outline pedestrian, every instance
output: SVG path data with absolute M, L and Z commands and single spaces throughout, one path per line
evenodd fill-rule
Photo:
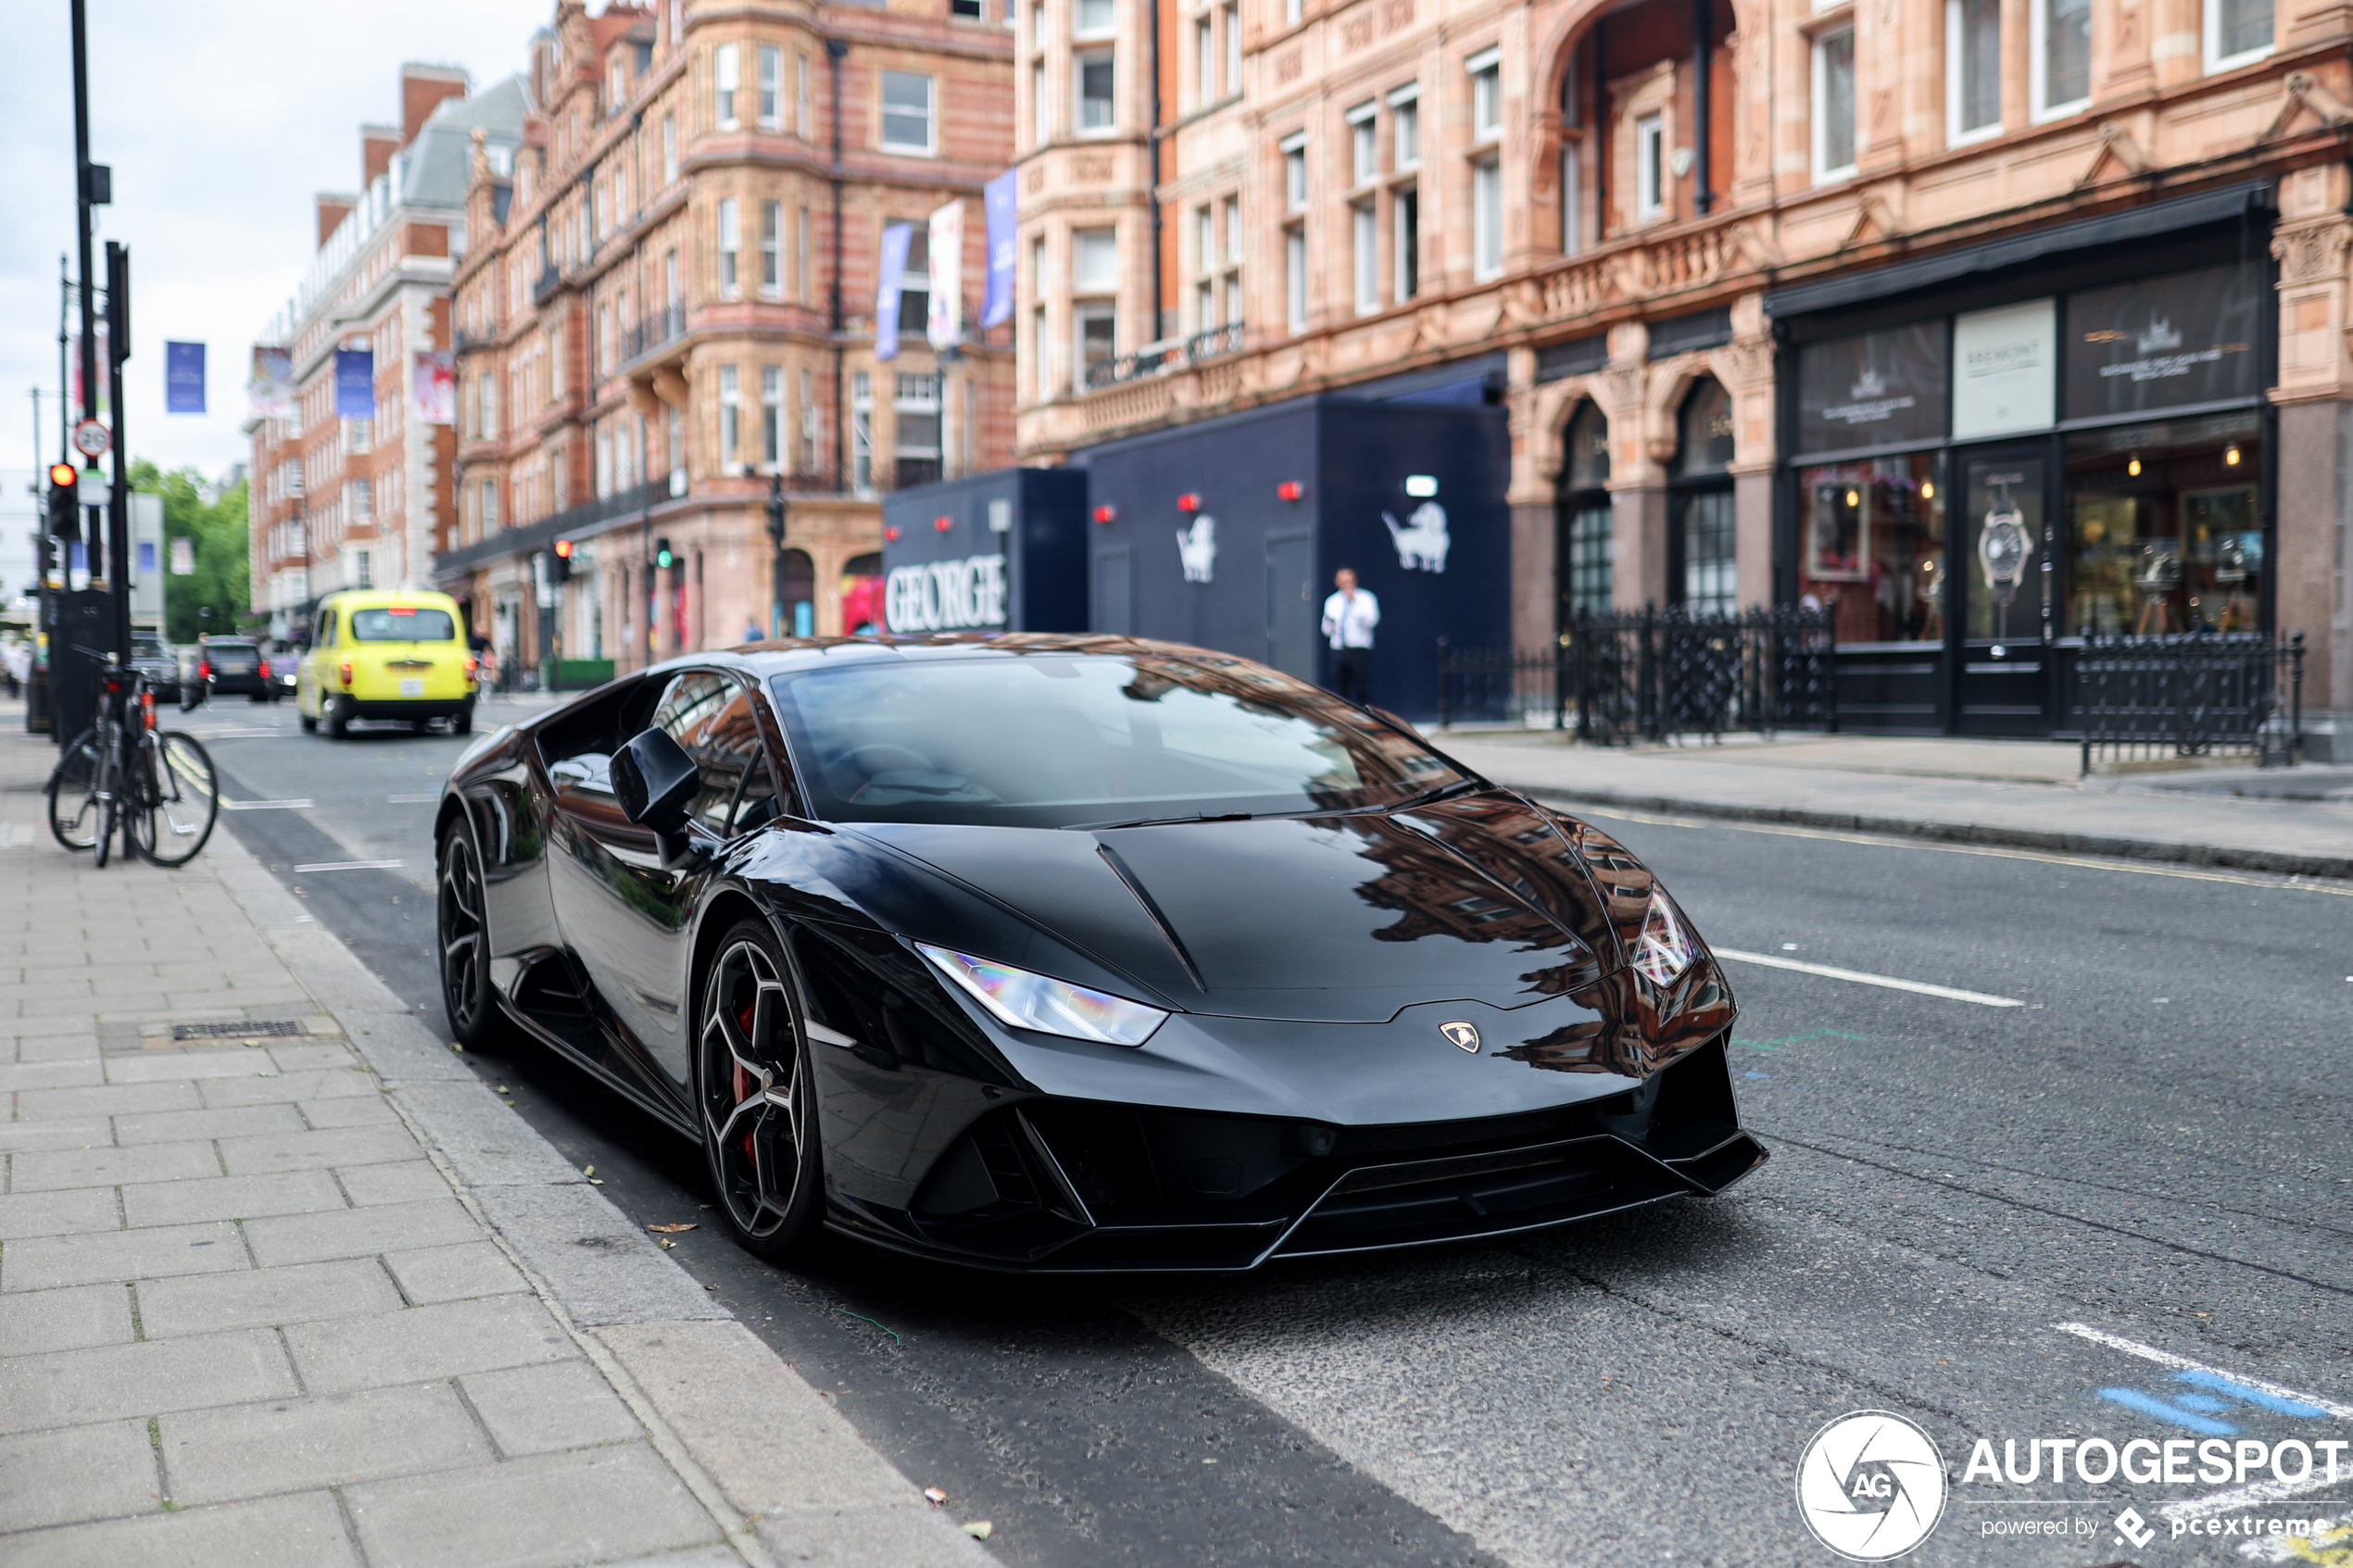
M 1343 566 L 1335 573 L 1335 591 L 1325 602 L 1321 627 L 1333 651 L 1334 688 L 1343 699 L 1362 705 L 1368 703 L 1371 657 L 1379 613 L 1378 599 L 1370 591 L 1359 589 L 1355 572 Z
M 744 638 L 745 642 L 757 642 L 764 640 L 768 634 L 756 619 L 748 618 Z

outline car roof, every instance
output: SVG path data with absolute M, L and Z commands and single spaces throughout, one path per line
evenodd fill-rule
M 432 589 L 348 589 L 330 593 L 320 601 L 321 605 L 333 604 L 356 608 L 394 607 L 445 608 L 455 612 L 458 608 L 457 601 L 448 595 Z
M 988 659 L 1025 653 L 1065 653 L 1211 659 L 1225 663 L 1253 663 L 1241 656 L 1179 644 L 1110 633 L 1014 633 L 772 638 L 732 647 L 676 656 L 650 668 L 649 674 L 688 668 L 718 666 L 761 677 L 800 671 L 888 659 Z

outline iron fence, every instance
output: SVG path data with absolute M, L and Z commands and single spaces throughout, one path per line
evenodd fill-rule
M 1684 735 L 1713 736 L 1729 730 L 1835 729 L 1834 615 L 1831 608 L 1760 607 L 1730 615 L 1692 615 L 1677 607 L 1579 618 L 1553 648 L 1457 648 L 1442 638 L 1439 642 L 1440 722 L 1507 722 L 1573 728 L 1580 740 L 1617 744 Z
M 2302 632 L 2280 639 L 2271 634 L 2198 632 L 2173 635 L 2087 637 L 2074 668 L 2070 726 L 2082 731 L 2082 771 L 2089 773 L 2096 757 L 2114 762 L 2243 754 L 2260 766 L 2293 765 L 2301 759 L 2301 692 L 2305 650 Z

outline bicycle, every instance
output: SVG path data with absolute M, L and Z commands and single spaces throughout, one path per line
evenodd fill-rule
M 125 850 L 166 868 L 184 865 L 205 847 L 219 817 L 219 779 L 208 754 L 191 735 L 156 729 L 154 696 L 142 675 L 93 650 L 77 649 L 103 664 L 100 707 L 95 721 L 67 747 L 46 785 L 52 835 L 68 850 L 92 850 L 95 866 L 107 865 L 118 822 L 121 826 Z M 126 732 L 136 724 L 129 756 L 125 756 Z

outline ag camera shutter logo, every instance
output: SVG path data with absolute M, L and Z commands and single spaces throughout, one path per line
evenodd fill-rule
M 1815 1435 L 1800 1455 L 1795 1492 L 1800 1514 L 1815 1537 L 1834 1553 L 1855 1562 L 1881 1562 L 1908 1553 L 1934 1532 L 1947 1500 L 1947 1472 L 1933 1440 L 1916 1424 L 1893 1412 L 1861 1410 L 1833 1420 Z

